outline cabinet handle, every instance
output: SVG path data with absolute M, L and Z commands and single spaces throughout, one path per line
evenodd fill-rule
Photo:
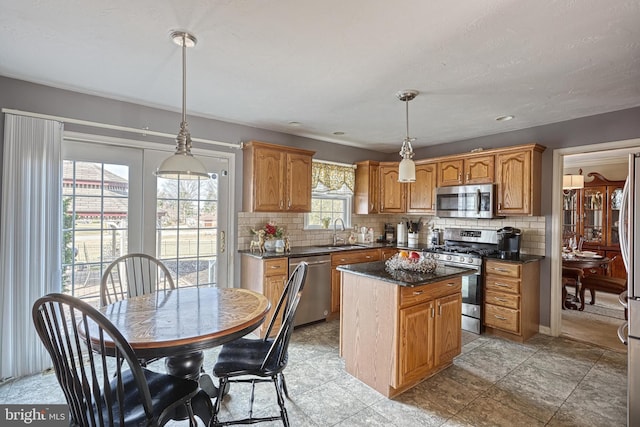
M 288 208 L 291 208 L 291 201 L 289 198 L 288 204 Z
M 495 297 L 494 296 L 495 300 L 502 302 L 507 302 L 507 300 L 503 298 Z
M 279 269 L 282 267 L 278 265 L 273 265 L 269 268 L 274 269 Z
M 447 286 L 450 287 L 454 287 L 455 285 L 455 283 L 448 283 Z
M 280 200 L 279 205 L 280 209 L 284 208 L 283 207 L 283 200 Z
M 495 271 L 502 272 L 508 272 L 509 270 L 502 268 L 497 267 L 493 267 L 494 272 Z
M 438 304 L 438 315 L 441 316 L 442 314 L 442 306 L 439 302 Z
M 501 211 L 502 209 L 501 202 L 499 202 L 497 207 L 498 211 Z
M 501 316 L 495 315 L 494 316 L 494 317 L 500 320 L 506 321 L 507 319 Z
M 419 291 L 413 291 L 413 295 L 421 295 L 425 292 L 421 290 Z
M 434 318 L 435 316 L 435 310 L 432 306 L 431 311 L 431 317 Z
M 510 286 L 507 284 L 500 283 L 498 282 L 494 282 L 494 285 L 501 287 L 509 288 Z
M 470 175 L 469 171 L 466 175 L 466 180 L 469 181 L 470 179 Z
M 373 257 L 369 255 L 367 255 L 366 254 L 365 259 L 370 259 Z

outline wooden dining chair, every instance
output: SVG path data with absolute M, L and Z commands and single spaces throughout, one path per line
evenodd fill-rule
M 168 268 L 158 259 L 147 254 L 139 253 L 131 253 L 115 259 L 107 268 L 102 276 L 100 290 L 100 305 L 104 306 L 130 297 L 154 292 L 175 289 L 174 281 Z
M 562 309 L 576 309 L 578 308 L 573 301 L 568 300 L 569 295 L 567 291 L 568 286 L 572 287 L 575 291 L 574 296 L 577 299 L 580 294 L 581 284 L 582 279 L 584 276 L 584 272 L 581 268 L 562 266 Z
M 70 412 L 70 424 L 80 426 L 162 426 L 169 420 L 175 409 L 182 407 L 186 412 L 192 426 L 197 425 L 190 403 L 198 391 L 198 382 L 151 371 L 142 367 L 129 343 L 107 318 L 95 308 L 83 301 L 69 295 L 53 293 L 39 299 L 33 304 L 32 315 L 36 330 L 52 360 L 56 376 L 65 396 Z
M 213 374 L 219 378 L 218 394 L 214 407 L 214 414 L 210 423 L 211 427 L 272 421 L 281 420 L 284 426 L 290 426 L 284 402 L 283 394 L 289 398 L 283 371 L 287 365 L 288 357 L 288 346 L 293 329 L 295 315 L 303 290 L 306 279 L 308 264 L 302 261 L 291 274 L 283 292 L 280 297 L 275 309 L 264 338 L 260 339 L 254 339 L 242 338 L 223 345 L 213 369 Z M 252 385 L 249 405 L 249 416 L 243 419 L 230 421 L 219 421 L 218 416 L 228 383 L 248 383 Z M 253 407 L 255 388 L 255 384 L 261 382 L 274 382 L 277 402 L 281 413 L 277 416 L 253 417 Z M 270 338 L 271 331 L 280 316 L 282 322 L 276 337 Z

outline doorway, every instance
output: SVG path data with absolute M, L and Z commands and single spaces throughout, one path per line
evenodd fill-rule
M 62 250 L 63 291 L 93 303 L 98 300 L 101 277 L 107 266 L 115 259 L 127 253 L 143 252 L 161 259 L 169 269 L 177 285 L 181 287 L 194 286 L 228 287 L 232 280 L 233 268 L 228 246 L 229 224 L 233 207 L 230 196 L 233 155 L 205 150 L 194 151 L 210 173 L 211 179 L 182 181 L 156 178 L 153 172 L 170 153 L 136 141 L 74 136 L 63 141 L 63 219 L 62 232 L 64 244 Z
M 562 310 L 562 256 L 563 205 L 562 180 L 563 173 L 577 173 L 578 169 L 583 169 L 586 175 L 588 171 L 596 171 L 605 164 L 618 162 L 617 171 L 612 173 L 621 173 L 627 169 L 627 157 L 629 153 L 640 151 L 640 139 L 636 139 L 554 150 L 554 188 L 558 189 L 554 194 L 552 206 L 552 253 L 551 260 L 552 286 L 550 318 L 551 335 L 556 336 L 563 336 L 626 352 L 626 347 L 619 342 L 616 334 L 617 326 L 624 321 L 623 308 L 617 306 L 617 296 L 597 292 L 596 304 L 592 306 L 587 291 L 585 311 Z M 612 176 L 616 179 L 626 179 L 626 173 L 621 176 Z

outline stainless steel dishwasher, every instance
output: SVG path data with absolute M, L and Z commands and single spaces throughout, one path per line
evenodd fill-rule
M 330 255 L 323 255 L 294 258 L 289 258 L 289 273 L 301 262 L 306 262 L 308 266 L 307 276 L 302 295 L 297 311 L 294 323 L 294 327 L 325 319 L 330 312 L 331 304 L 331 259 Z

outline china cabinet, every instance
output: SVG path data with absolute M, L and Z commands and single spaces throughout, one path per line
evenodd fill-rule
M 609 267 L 609 275 L 622 278 L 626 277 L 626 273 L 620 253 L 619 236 L 620 211 L 624 181 L 610 181 L 597 172 L 588 173 L 586 178 L 593 178 L 589 181 L 585 180 L 584 189 L 563 191 L 563 240 L 566 244 L 572 236 L 577 243 L 581 237 L 583 241 L 582 249 L 596 252 L 613 260 Z

